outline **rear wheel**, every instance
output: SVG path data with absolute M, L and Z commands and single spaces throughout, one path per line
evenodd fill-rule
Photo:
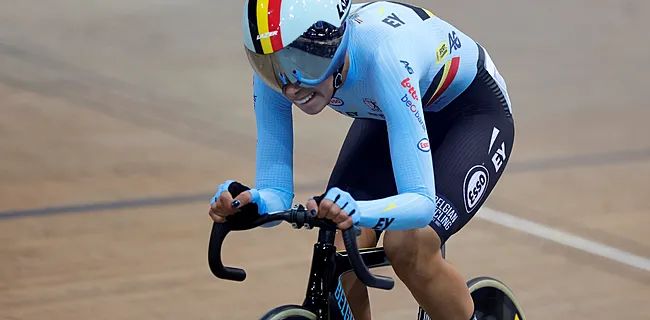
M 301 306 L 295 305 L 284 305 L 273 309 L 266 313 L 260 320 L 316 320 L 317 318 L 316 314 L 315 314 Z
M 526 319 L 522 309 L 513 292 L 503 283 L 496 279 L 488 277 L 479 277 L 468 281 L 467 285 L 474 301 L 477 318 L 481 320 L 524 320 Z

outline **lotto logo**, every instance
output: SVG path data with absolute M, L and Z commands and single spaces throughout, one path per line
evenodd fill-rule
M 416 89 L 412 86 L 410 82 L 410 78 L 405 78 L 401 83 L 402 87 L 407 88 L 408 90 L 408 92 L 415 101 L 419 100 Z

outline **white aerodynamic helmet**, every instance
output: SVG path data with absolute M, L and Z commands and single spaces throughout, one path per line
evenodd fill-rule
M 332 75 L 338 78 L 345 59 L 349 32 L 345 32 L 347 18 L 350 12 L 351 0 L 247 0 L 243 14 L 243 39 L 249 61 L 253 69 L 267 85 L 280 92 L 283 86 L 292 83 L 305 87 L 314 86 Z

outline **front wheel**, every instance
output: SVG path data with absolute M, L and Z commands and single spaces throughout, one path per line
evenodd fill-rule
M 301 306 L 295 305 L 284 305 L 273 309 L 266 313 L 260 320 L 316 320 L 317 318 L 316 314 L 315 314 Z
M 475 305 L 476 314 L 478 319 L 493 320 L 524 320 L 526 319 L 522 309 L 513 292 L 503 283 L 496 279 L 488 277 L 480 277 L 470 280 L 467 284 Z

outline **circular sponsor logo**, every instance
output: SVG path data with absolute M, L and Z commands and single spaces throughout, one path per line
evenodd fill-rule
M 381 110 L 378 105 L 374 100 L 368 98 L 364 98 L 363 101 L 372 111 L 376 112 L 380 112 Z
M 330 105 L 335 106 L 340 106 L 344 105 L 344 101 L 336 97 L 332 97 L 330 101 Z
M 463 187 L 465 207 L 469 214 L 477 205 L 483 197 L 486 192 L 489 180 L 489 172 L 483 165 L 476 165 L 469 170 L 465 178 Z
M 430 150 L 430 144 L 428 139 L 426 138 L 422 138 L 418 143 L 418 149 L 424 152 L 429 152 Z

